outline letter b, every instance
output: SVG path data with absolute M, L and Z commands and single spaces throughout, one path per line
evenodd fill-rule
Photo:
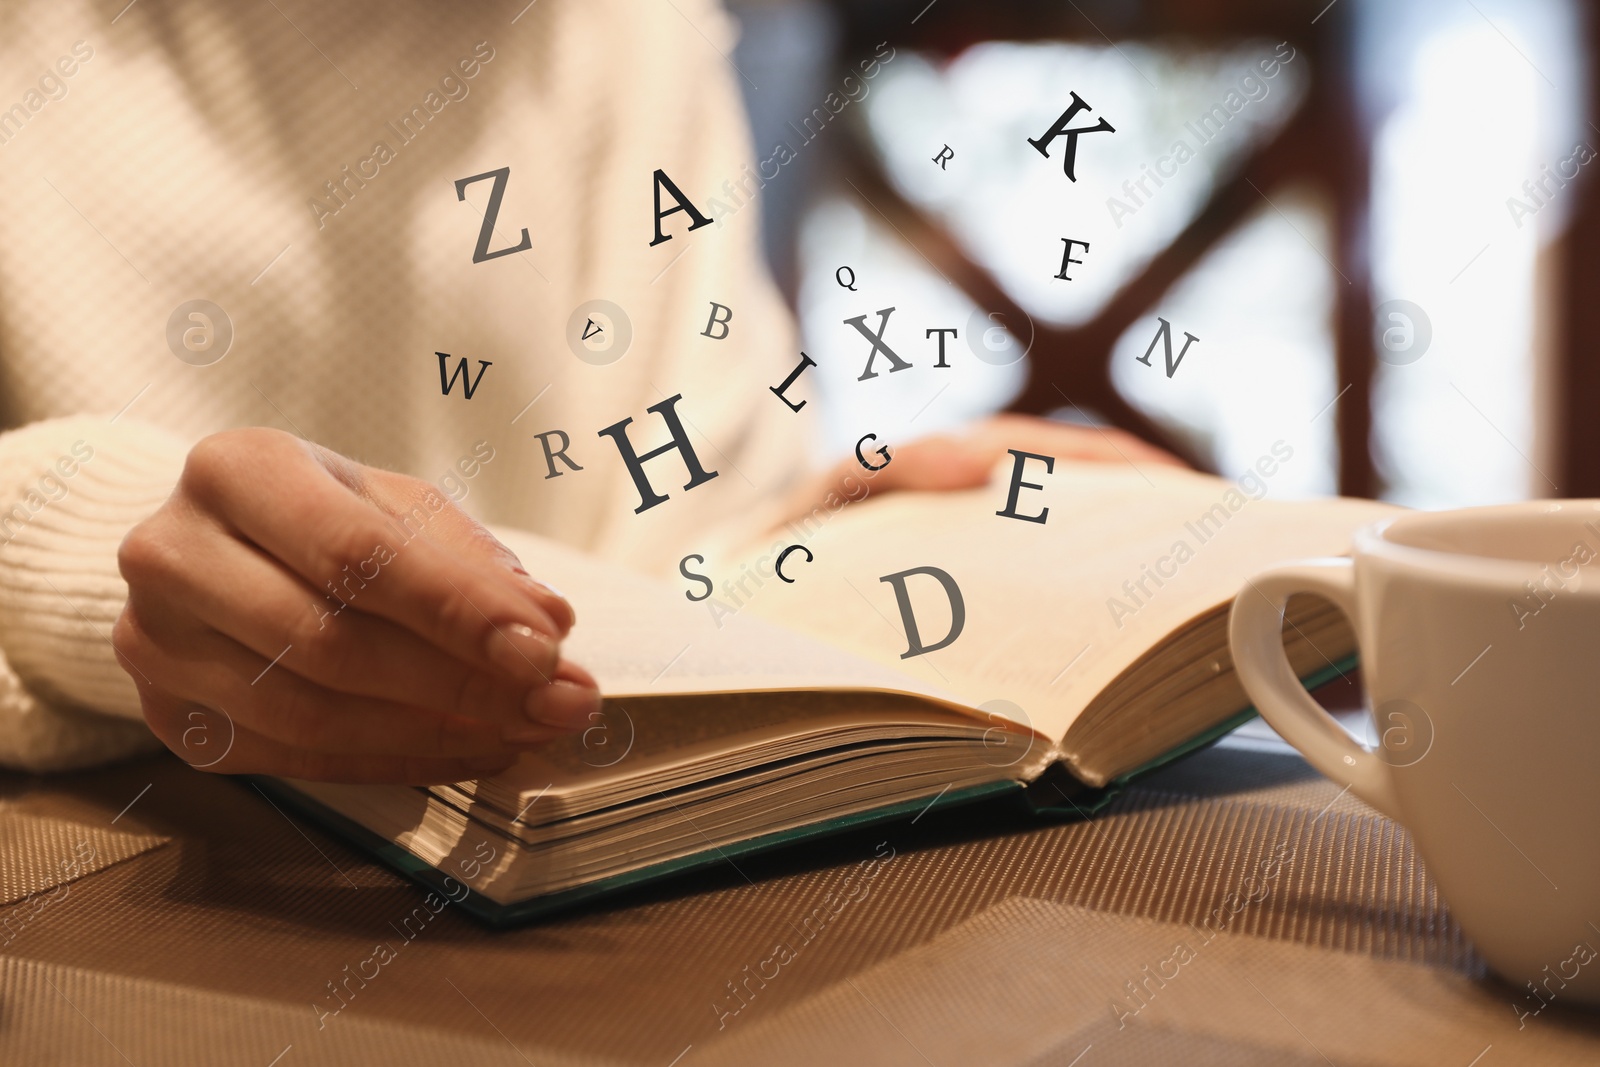
M 733 316 L 730 308 L 712 300 L 711 305 L 711 313 L 705 329 L 701 335 L 712 339 L 724 339 L 729 335 L 730 329 L 728 324 Z M 721 326 L 721 333 L 713 333 L 713 329 Z M 719 318 L 719 312 L 725 313 Z

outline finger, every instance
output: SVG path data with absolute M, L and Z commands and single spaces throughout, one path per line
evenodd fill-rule
M 466 547 L 503 566 L 519 579 L 523 591 L 537 602 L 557 625 L 559 636 L 565 636 L 576 623 L 575 610 L 565 596 L 552 586 L 532 576 L 524 567 L 514 552 L 484 527 L 456 508 L 449 508 L 440 513 L 436 522 L 423 529 L 423 535 L 449 546 Z
M 888 477 L 880 483 L 875 481 L 873 488 L 877 490 L 917 490 L 946 491 L 979 487 L 987 484 L 994 465 L 1004 451 L 998 444 L 945 435 L 935 435 L 911 442 L 895 451 L 893 462 L 881 472 Z
M 874 494 L 902 490 L 950 490 L 981 487 L 986 484 L 993 466 L 993 457 L 975 455 L 971 448 L 948 435 L 921 439 L 895 449 L 891 463 L 876 470 L 864 471 L 854 459 L 841 461 L 833 468 L 792 491 L 785 514 L 804 513 L 831 493 L 855 501 Z
M 198 769 L 225 774 L 263 774 L 308 780 L 357 784 L 382 783 L 425 785 L 464 781 L 491 776 L 507 769 L 517 761 L 514 753 L 465 758 L 326 753 L 301 750 L 261 735 L 231 719 L 226 713 L 142 686 L 141 695 L 145 717 L 153 732 L 171 751 Z
M 460 659 L 530 685 L 548 681 L 557 659 L 556 624 L 518 577 L 483 559 L 464 558 L 418 534 L 434 504 L 425 505 L 420 519 L 393 520 L 371 504 L 353 495 L 296 441 L 289 439 L 258 449 L 266 461 L 251 468 L 258 485 L 238 476 L 236 456 L 206 449 L 204 441 L 192 451 L 183 477 L 247 538 L 313 585 L 330 588 L 341 600 L 399 624 Z M 444 498 L 434 495 L 435 514 L 445 506 Z
M 428 498 L 441 499 L 433 487 L 408 477 L 364 467 L 328 449 L 313 445 L 310 453 L 342 485 L 395 520 L 410 521 L 418 534 L 468 557 L 499 565 L 519 576 L 523 591 L 536 601 L 557 625 L 559 636 L 565 636 L 575 622 L 575 613 L 565 597 L 552 587 L 530 576 L 515 553 L 481 524 L 452 503 L 434 508 Z
M 191 537 L 182 552 L 184 566 L 151 582 L 157 596 L 182 604 L 185 612 L 279 667 L 336 692 L 379 698 L 450 714 L 523 727 L 553 706 L 544 700 L 530 701 L 529 687 L 452 657 L 398 624 L 357 610 L 332 597 L 320 595 L 256 547 L 217 530 L 215 537 Z M 154 537 L 167 536 L 167 526 L 158 519 Z M 227 583 L 195 577 L 227 574 Z M 238 597 L 237 589 L 251 590 L 250 598 Z
M 1002 414 L 984 420 L 972 428 L 969 435 L 994 449 L 997 459 L 1009 448 L 1068 458 L 1105 462 L 1150 463 L 1185 466 L 1178 458 L 1130 433 L 1117 428 L 1072 425 L 1032 416 Z
M 582 667 L 566 659 L 562 659 L 558 665 L 556 675 L 557 681 L 568 681 L 581 686 L 598 690 L 599 686 L 592 674 Z
M 184 700 L 221 708 L 235 721 L 254 732 L 293 747 L 322 752 L 406 756 L 473 757 L 503 753 L 511 748 L 541 743 L 556 735 L 587 727 L 589 713 L 599 708 L 599 695 L 564 682 L 544 697 L 544 714 L 565 717 L 562 729 L 525 722 L 511 726 L 432 711 L 404 703 L 339 693 L 315 684 L 220 634 L 198 628 L 177 643 L 137 642 L 141 661 L 157 671 L 165 691 Z

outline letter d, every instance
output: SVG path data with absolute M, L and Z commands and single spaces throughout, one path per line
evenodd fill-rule
M 880 581 L 889 583 L 893 586 L 909 646 L 908 650 L 900 658 L 909 658 L 947 647 L 957 639 L 964 628 L 965 616 L 964 600 L 956 582 L 950 574 L 936 567 L 923 566 L 880 577 Z M 933 577 L 941 584 L 949 600 L 952 619 L 947 635 L 932 645 L 923 645 L 904 579 L 914 574 L 923 574 Z

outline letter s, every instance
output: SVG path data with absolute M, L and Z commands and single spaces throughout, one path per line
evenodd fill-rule
M 495 450 L 491 444 L 485 440 L 480 440 L 473 445 L 473 455 L 483 464 L 489 463 L 495 456 Z
M 700 564 L 704 564 L 705 558 L 698 554 L 689 554 L 682 558 L 679 565 L 680 574 L 687 579 L 700 582 L 705 586 L 704 592 L 697 596 L 690 591 L 686 590 L 684 596 L 692 602 L 702 601 L 710 597 L 714 589 L 712 581 L 704 575 L 688 571 L 687 566 L 688 561 L 693 560 Z
M 487 41 L 483 41 L 473 46 L 473 55 L 484 63 L 491 61 L 495 56 L 495 52 Z
M 94 454 L 94 448 L 81 439 L 73 443 L 71 450 L 73 455 L 81 462 L 86 462 L 92 458 Z
M 85 40 L 81 40 L 74 43 L 71 48 L 72 54 L 81 61 L 86 61 L 92 58 L 95 54 L 93 48 Z
M 1270 449 L 1271 453 L 1282 462 L 1289 460 L 1294 455 L 1293 448 L 1281 440 L 1274 442 Z

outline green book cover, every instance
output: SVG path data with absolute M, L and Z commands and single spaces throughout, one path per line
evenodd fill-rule
M 396 844 L 278 780 L 264 777 L 250 778 L 255 786 L 416 883 L 441 895 L 492 927 L 508 927 L 555 915 L 597 900 L 615 897 L 680 874 L 702 870 L 737 859 L 872 826 L 916 821 L 929 811 L 1009 798 L 1039 818 L 1066 819 L 1087 818 L 1101 811 L 1127 784 L 1215 742 L 1258 714 L 1248 706 L 1235 715 L 1099 789 L 1076 780 L 1061 763 L 1054 763 L 1032 783 L 1004 780 L 943 793 L 750 838 L 509 905 L 495 902 Z M 1353 656 L 1302 679 L 1312 689 L 1345 674 L 1356 663 Z

